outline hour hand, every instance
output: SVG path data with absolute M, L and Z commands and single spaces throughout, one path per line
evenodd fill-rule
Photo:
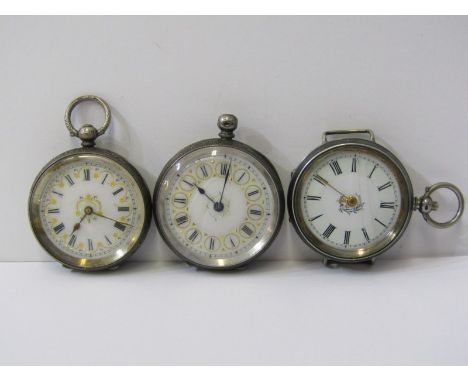
M 211 202 L 215 203 L 215 202 L 207 193 L 206 195 L 206 191 L 202 188 L 196 185 L 195 184 L 195 188 L 196 186 L 200 194 L 205 195 Z
M 92 207 L 86 207 L 84 211 L 84 213 L 79 222 L 75 224 L 71 233 L 70 236 L 81 227 L 81 224 L 84 219 L 87 215 L 89 215 L 93 212 L 91 208 Z
M 205 195 L 212 203 L 216 203 L 206 192 L 203 188 L 199 187 L 197 184 L 188 182 L 187 180 L 184 180 L 184 182 L 191 186 L 192 186 L 196 187 L 200 194 Z

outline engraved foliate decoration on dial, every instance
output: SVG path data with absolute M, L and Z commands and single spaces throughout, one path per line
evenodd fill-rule
M 82 147 L 64 152 L 51 160 L 40 172 L 33 183 L 30 194 L 28 211 L 32 230 L 41 245 L 49 254 L 68 268 L 83 271 L 96 271 L 115 268 L 137 250 L 147 234 L 151 217 L 151 205 L 149 192 L 143 179 L 136 169 L 121 156 L 111 151 L 95 147 L 96 139 L 106 133 L 111 121 L 111 111 L 108 105 L 102 98 L 92 95 L 85 95 L 75 98 L 68 106 L 65 113 L 65 124 L 70 136 L 80 138 Z M 104 122 L 98 129 L 88 123 L 76 129 L 71 120 L 72 112 L 77 105 L 84 102 L 97 102 L 104 110 Z
M 164 219 L 174 239 L 197 255 L 212 258 L 221 258 L 232 257 L 250 250 L 258 243 L 259 239 L 267 235 L 273 221 L 272 214 L 274 208 L 271 186 L 256 166 L 252 162 L 233 153 L 224 154 L 222 150 L 200 150 L 199 155 L 174 174 L 166 179 L 167 187 L 165 191 Z
M 372 245 L 391 233 L 399 215 L 401 207 L 401 194 L 398 182 L 394 174 L 387 165 L 378 157 L 358 151 L 346 151 L 333 153 L 323 158 L 318 165 L 311 168 L 301 190 L 302 212 L 307 225 L 319 240 L 334 248 L 344 250 L 354 250 Z
M 48 175 L 46 181 L 42 182 L 41 190 L 37 190 L 40 194 L 39 210 L 43 229 L 48 238 L 53 244 L 67 255 L 74 258 L 83 259 L 81 266 L 86 263 L 86 259 L 98 259 L 110 256 L 118 257 L 125 253 L 138 239 L 142 232 L 145 221 L 145 209 L 143 197 L 138 185 L 128 171 L 117 163 L 101 157 L 88 155 L 59 166 Z

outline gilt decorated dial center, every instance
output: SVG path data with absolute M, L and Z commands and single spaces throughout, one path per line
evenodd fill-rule
M 143 200 L 141 193 L 135 182 L 125 169 L 116 163 L 94 157 L 83 157 L 57 169 L 49 178 L 43 189 L 40 199 L 40 215 L 45 232 L 50 240 L 59 248 L 70 256 L 83 259 L 104 257 L 114 253 L 133 240 L 133 236 L 138 236 L 144 223 Z
M 320 240 L 337 249 L 352 249 L 361 248 L 379 241 L 391 232 L 397 220 L 401 207 L 401 195 L 398 182 L 394 174 L 384 162 L 376 156 L 358 151 L 346 151 L 329 154 L 316 166 L 311 169 L 302 189 L 302 206 L 306 223 Z

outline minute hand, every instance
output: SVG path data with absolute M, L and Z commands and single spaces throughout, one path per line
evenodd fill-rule
M 341 192 L 332 185 L 325 179 L 319 175 L 315 175 L 314 178 L 319 182 L 326 186 L 327 186 L 331 188 L 341 195 L 343 196 L 347 196 L 345 194 Z
M 232 163 L 232 159 L 231 159 L 226 175 L 224 182 L 223 188 L 222 191 L 219 202 L 219 204 L 221 204 L 224 192 L 229 175 Z
M 99 213 L 93 211 L 93 214 L 102 218 L 103 218 L 116 222 L 116 223 L 120 223 L 128 226 L 133 227 L 132 225 L 127 223 L 123 222 L 117 220 L 106 216 Z

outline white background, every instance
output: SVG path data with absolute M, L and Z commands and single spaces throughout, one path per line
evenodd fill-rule
M 78 140 L 69 137 L 63 122 L 64 109 L 74 97 L 84 94 L 98 94 L 111 104 L 113 121 L 107 134 L 98 140 L 98 146 L 118 151 L 139 169 L 152 192 L 159 171 L 175 152 L 194 141 L 217 136 L 216 120 L 220 113 L 234 113 L 240 119 L 236 137 L 264 153 L 276 165 L 286 192 L 291 170 L 321 142 L 321 132 L 332 129 L 373 128 L 378 142 L 391 149 L 407 167 L 417 196 L 432 182 L 450 181 L 467 191 L 466 152 L 468 112 L 468 19 L 463 17 L 129 17 L 1 17 L 0 22 L 0 104 L 3 138 L 0 142 L 3 210 L 0 261 L 50 261 L 33 237 L 27 218 L 27 198 L 32 181 L 44 164 L 55 155 L 80 145 Z M 459 303 L 468 297 L 468 225 L 465 219 L 448 231 L 430 228 L 416 212 L 403 239 L 371 270 L 345 268 L 332 272 L 320 266 L 318 257 L 299 240 L 286 218 L 277 240 L 254 269 L 226 276 L 194 271 L 176 261 L 152 225 L 148 238 L 133 260 L 155 262 L 131 265 L 112 275 L 85 276 L 63 270 L 54 264 L 25 265 L 6 263 L 0 267 L 1 298 L 6 311 L 0 335 L 0 363 L 361 363 L 464 363 L 468 362 L 467 308 Z M 78 107 L 75 124 L 103 121 L 98 107 Z M 105 338 L 102 347 L 75 329 L 78 324 L 91 336 Z M 77 349 L 91 345 L 87 352 L 65 353 L 67 345 Z M 267 260 L 284 260 L 284 265 L 263 264 Z M 441 204 L 451 204 L 447 193 L 442 195 Z M 221 340 L 228 329 L 227 343 Z M 52 342 L 43 350 L 46 338 Z M 102 310 L 98 319 L 92 312 Z

